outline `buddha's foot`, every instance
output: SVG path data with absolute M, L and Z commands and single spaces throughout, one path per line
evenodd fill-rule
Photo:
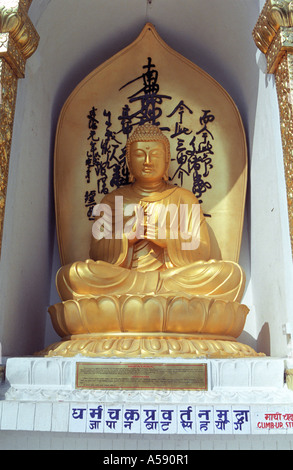
M 249 346 L 239 343 L 235 339 L 227 337 L 220 338 L 216 338 L 211 335 L 181 335 L 171 334 L 167 336 L 146 334 L 138 335 L 124 333 L 116 335 L 74 335 L 54 344 L 37 354 L 41 356 L 60 356 L 71 357 L 79 354 L 89 357 L 139 357 L 143 358 L 154 357 L 209 358 L 226 358 L 255 357 L 263 354 L 258 354 Z

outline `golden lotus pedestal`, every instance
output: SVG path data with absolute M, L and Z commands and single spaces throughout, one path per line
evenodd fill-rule
M 219 358 L 254 357 L 259 355 L 249 346 L 239 343 L 236 339 L 242 332 L 249 309 L 244 305 L 238 303 L 202 297 L 192 297 L 173 295 L 133 295 L 86 297 L 78 300 L 69 300 L 50 306 L 49 311 L 54 329 L 62 339 L 58 342 L 51 345 L 39 354 L 45 356 L 64 356 L 68 357 L 80 354 L 89 357 L 170 357 L 193 358 L 203 357 L 210 358 Z

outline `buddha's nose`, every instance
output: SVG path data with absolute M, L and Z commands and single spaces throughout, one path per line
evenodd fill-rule
M 145 159 L 144 163 L 147 165 L 151 163 L 150 153 L 148 152 L 146 152 Z

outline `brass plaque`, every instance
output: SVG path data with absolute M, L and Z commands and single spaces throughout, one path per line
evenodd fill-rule
M 142 389 L 185 390 L 207 390 L 208 385 L 207 380 L 207 363 L 193 364 L 180 364 L 136 363 L 86 363 L 82 362 L 76 364 L 76 388 L 81 389 Z

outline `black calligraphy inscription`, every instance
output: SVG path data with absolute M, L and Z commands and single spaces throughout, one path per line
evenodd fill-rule
M 202 109 L 198 116 L 194 116 L 194 124 L 198 123 L 197 129 L 189 129 L 184 122 L 185 115 L 194 114 L 193 110 L 182 100 L 175 104 L 172 111 L 164 117 L 162 106 L 165 100 L 174 100 L 171 96 L 161 93 L 159 82 L 159 73 L 151 57 L 148 57 L 146 63 L 142 68 L 142 74 L 121 86 L 119 92 L 134 84 L 138 83 L 138 89 L 127 97 L 128 102 L 122 106 L 121 114 L 113 118 L 110 110 L 103 109 L 101 122 L 97 119 L 98 109 L 94 106 L 90 109 L 87 117 L 89 132 L 88 136 L 89 148 L 86 154 L 85 164 L 86 168 L 85 175 L 86 182 L 89 186 L 83 197 L 88 219 L 93 221 L 92 211 L 97 202 L 95 197 L 99 194 L 106 194 L 115 189 L 129 183 L 129 175 L 126 163 L 126 142 L 134 127 L 148 122 L 159 127 L 175 144 L 175 153 L 171 158 L 177 163 L 171 166 L 176 169 L 169 175 L 169 179 L 174 184 L 184 186 L 185 177 L 192 175 L 192 191 L 201 203 L 203 202 L 202 196 L 212 187 L 208 177 L 213 167 L 213 159 L 214 155 L 213 146 L 214 137 L 210 126 L 216 118 L 210 109 Z M 171 126 L 161 125 L 162 116 L 165 123 Z

